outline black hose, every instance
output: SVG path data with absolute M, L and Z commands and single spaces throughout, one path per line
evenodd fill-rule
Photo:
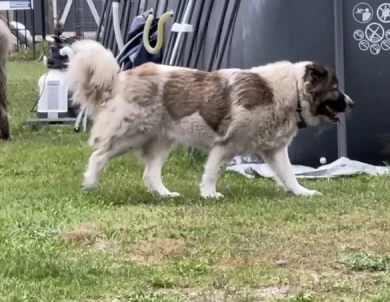
M 220 19 L 218 25 L 215 37 L 214 38 L 213 45 L 212 43 L 211 53 L 207 66 L 207 70 L 211 72 L 212 68 L 214 61 L 217 49 L 219 45 L 219 42 L 221 34 L 223 27 L 224 21 L 228 6 L 229 2 L 229 0 L 225 0 L 224 6 L 223 6 Z
M 200 40 L 195 52 L 194 57 L 193 55 L 194 60 L 192 60 L 190 67 L 192 68 L 196 68 L 198 64 L 200 55 L 204 42 L 208 25 L 210 18 L 211 13 L 214 5 L 214 0 L 208 0 L 209 4 L 208 9 L 205 16 L 204 21 L 205 21 L 202 30 L 199 31 L 200 35 Z
M 235 0 L 230 17 L 228 21 L 226 32 L 221 44 L 219 48 L 218 54 L 214 65 L 215 69 L 219 69 L 221 66 L 222 60 L 224 56 L 228 40 L 232 36 L 233 26 L 235 23 L 238 12 L 240 6 L 241 0 Z

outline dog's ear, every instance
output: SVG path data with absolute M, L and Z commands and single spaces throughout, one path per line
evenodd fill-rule
M 305 77 L 305 82 L 306 90 L 308 93 L 312 93 L 320 91 L 324 89 L 327 83 L 328 79 L 328 72 L 325 67 L 321 64 L 317 63 L 313 63 L 306 66 Z

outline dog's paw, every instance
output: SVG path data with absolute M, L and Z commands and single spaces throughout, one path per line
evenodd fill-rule
M 201 195 L 202 198 L 211 198 L 209 199 L 213 198 L 217 199 L 225 197 L 222 195 L 224 194 L 222 194 L 218 192 L 212 192 L 208 193 L 202 192 Z
M 308 197 L 313 196 L 320 196 L 323 194 L 315 190 L 310 190 L 303 187 L 298 190 L 294 192 L 292 192 L 293 195 L 298 196 L 304 196 Z
M 84 175 L 84 180 L 82 186 L 82 190 L 88 192 L 86 191 L 91 191 L 98 188 L 99 182 L 98 178 L 93 175 L 90 174 L 86 172 Z
M 180 193 L 176 192 L 171 192 L 167 189 L 166 188 L 162 190 L 158 190 L 154 189 L 154 190 L 149 188 L 148 191 L 152 194 L 156 196 L 165 197 L 177 197 L 181 195 Z
M 83 183 L 82 188 L 83 191 L 85 192 L 89 192 L 94 190 L 97 189 L 98 186 L 94 184 Z
M 176 192 L 166 192 L 162 194 L 159 195 L 162 197 L 177 197 L 181 195 L 180 193 Z

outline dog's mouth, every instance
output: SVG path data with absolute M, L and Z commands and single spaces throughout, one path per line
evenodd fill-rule
M 326 116 L 333 122 L 339 122 L 340 120 L 338 113 L 331 108 L 330 106 L 326 105 L 325 108 L 326 112 Z
M 336 123 L 340 121 L 339 113 L 326 103 L 322 103 L 318 108 L 317 114 L 325 116 L 330 122 Z

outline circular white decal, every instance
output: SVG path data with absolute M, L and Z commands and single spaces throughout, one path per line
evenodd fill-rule
M 359 30 L 356 30 L 353 34 L 354 39 L 358 41 L 362 40 L 364 37 L 364 32 L 362 30 L 358 29 Z
M 390 3 L 383 3 L 378 7 L 377 12 L 377 16 L 380 21 L 384 23 L 390 23 Z
M 367 23 L 372 19 L 373 15 L 373 11 L 372 7 L 368 4 L 364 2 L 361 2 L 355 6 L 352 13 L 353 13 L 353 16 L 356 22 L 361 23 Z
M 370 50 L 371 54 L 376 55 L 378 55 L 380 53 L 381 49 L 381 48 L 379 44 L 373 44 L 370 46 Z
M 387 40 L 383 40 L 381 43 L 381 46 L 382 50 L 386 51 L 390 50 L 390 40 L 386 39 Z
M 385 35 L 385 31 L 382 25 L 374 22 L 367 25 L 365 32 L 365 35 L 368 41 L 372 43 L 377 43 L 379 42 L 383 39 Z
M 390 39 L 390 30 L 387 30 L 385 34 L 386 39 Z
M 370 44 L 367 40 L 363 40 L 359 42 L 359 49 L 363 51 L 367 51 L 369 49 L 370 45 Z

